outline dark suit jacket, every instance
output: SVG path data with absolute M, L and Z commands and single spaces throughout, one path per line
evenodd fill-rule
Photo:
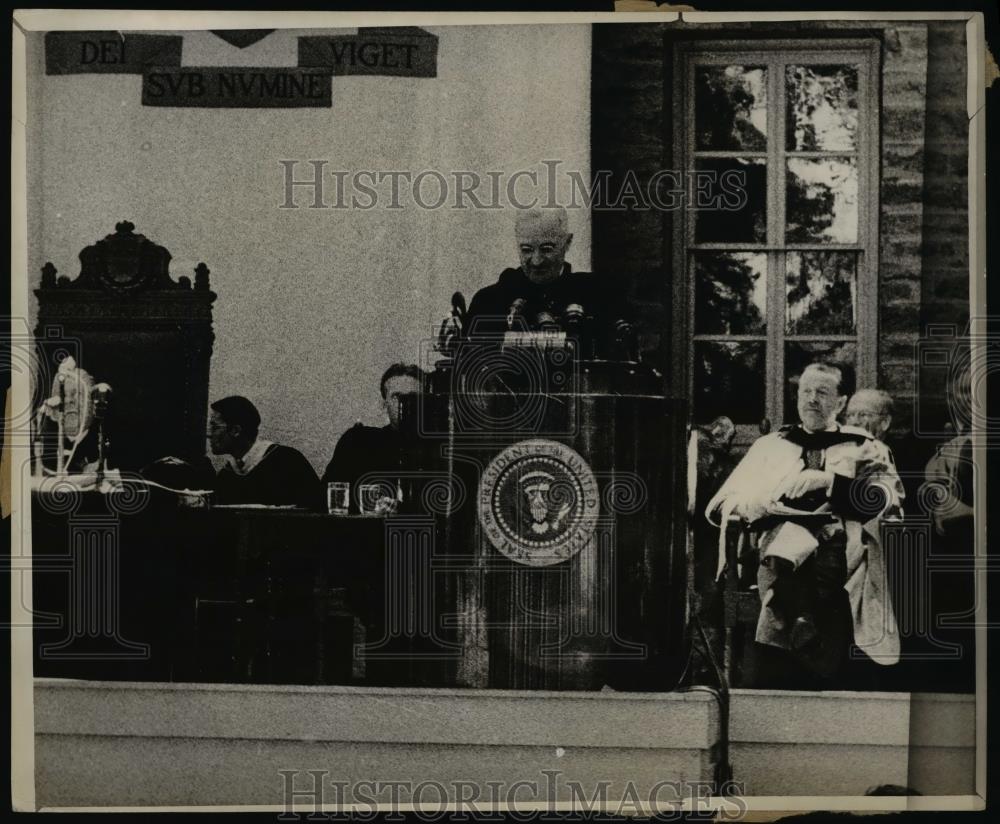
M 522 314 L 529 326 L 533 327 L 539 312 L 548 311 L 559 321 L 569 304 L 579 304 L 586 315 L 592 316 L 594 320 L 592 334 L 599 352 L 607 350 L 613 337 L 613 328 L 616 321 L 627 316 L 623 300 L 591 273 L 573 272 L 568 264 L 564 264 L 564 273 L 550 284 L 537 285 L 530 281 L 522 269 L 506 269 L 495 284 L 480 289 L 473 297 L 466 316 L 466 335 L 476 338 L 487 337 L 502 337 L 507 328 L 506 318 L 514 301 L 520 298 L 526 301 Z

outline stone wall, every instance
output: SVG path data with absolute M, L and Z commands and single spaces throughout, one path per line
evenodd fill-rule
M 921 326 L 924 335 L 928 324 L 946 324 L 954 327 L 959 336 L 963 334 L 970 318 L 969 297 L 969 276 L 968 145 L 969 123 L 966 96 L 966 82 L 965 27 L 963 22 L 942 22 L 928 27 L 927 99 L 922 253 Z M 921 419 L 931 428 L 940 428 L 948 419 L 946 369 L 924 367 L 919 376 Z M 962 355 L 956 350 L 953 359 Z

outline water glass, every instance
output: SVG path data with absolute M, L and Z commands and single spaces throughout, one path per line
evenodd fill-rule
M 336 515 L 347 515 L 349 510 L 350 492 L 350 484 L 347 482 L 332 482 L 327 485 L 327 509 L 329 514 Z

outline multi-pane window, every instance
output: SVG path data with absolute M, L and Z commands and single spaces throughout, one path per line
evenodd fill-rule
M 675 225 L 676 266 L 687 273 L 688 379 L 696 422 L 727 414 L 747 435 L 765 416 L 774 424 L 795 420 L 795 379 L 807 363 L 820 358 L 852 367 L 860 384 L 873 385 L 876 347 L 877 173 L 876 46 L 867 40 L 809 42 L 765 41 L 749 43 L 692 42 L 680 45 L 675 70 L 675 155 L 691 179 L 721 192 L 737 182 L 743 194 L 704 208 L 691 201 Z

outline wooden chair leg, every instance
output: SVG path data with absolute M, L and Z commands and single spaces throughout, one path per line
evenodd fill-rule
M 726 626 L 724 634 L 723 669 L 727 683 L 731 685 L 733 681 L 734 647 L 733 638 L 733 628 Z

